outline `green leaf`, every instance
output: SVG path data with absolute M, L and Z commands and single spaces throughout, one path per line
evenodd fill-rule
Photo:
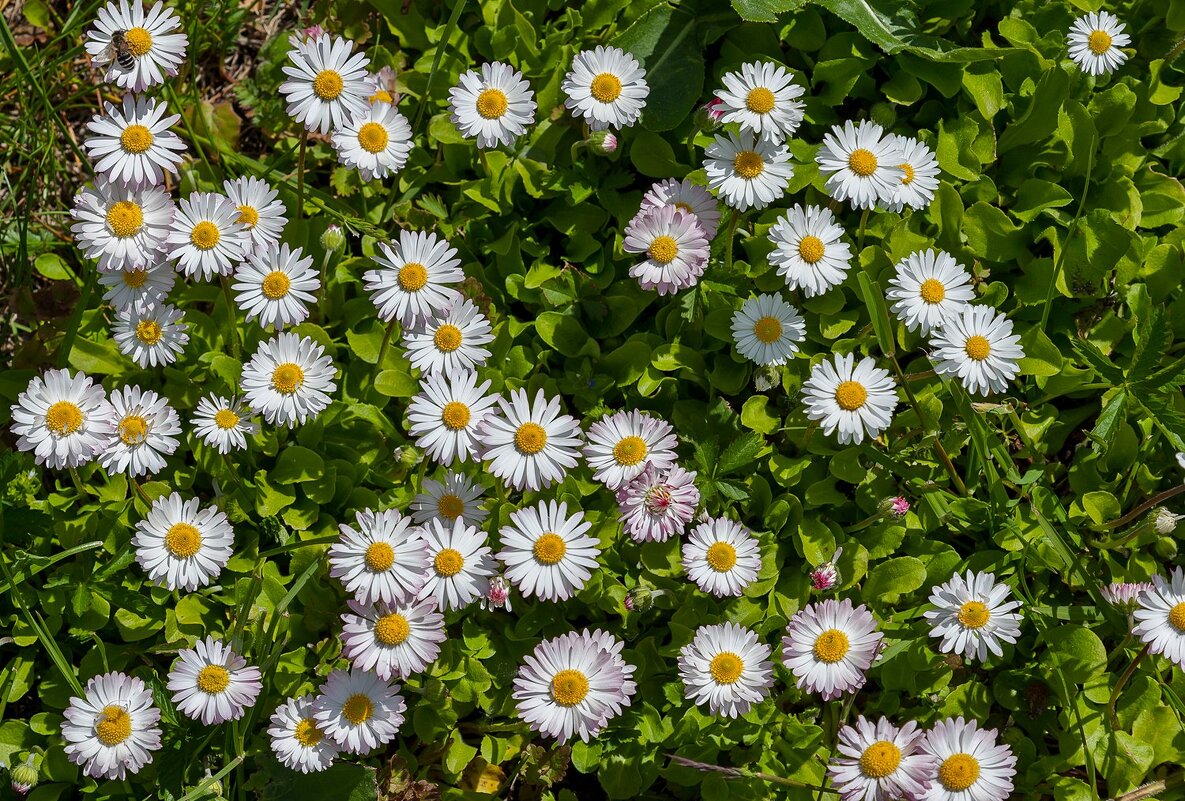
M 1006 127 L 1000 136 L 998 150 L 1001 155 L 1017 147 L 1044 139 L 1054 130 L 1058 122 L 1060 109 L 1068 94 L 1070 80 L 1068 75 L 1063 69 L 1055 67 L 1043 73 L 1038 82 L 1024 114 L 1017 120 Z
M 650 91 L 641 121 L 643 126 L 652 131 L 667 131 L 679 125 L 691 112 L 702 92 L 704 80 L 704 57 L 696 32 L 697 20 L 692 15 L 663 3 L 652 8 L 613 40 L 614 45 L 634 55 L 646 70 Z
M 1016 226 L 1002 210 L 983 201 L 978 201 L 965 211 L 964 224 L 969 247 L 977 254 L 990 261 L 1007 262 L 1015 260 L 1022 254 L 1027 252 L 1030 246 L 1029 239 L 1024 230 Z
M 289 484 L 317 479 L 324 475 L 324 463 L 322 457 L 315 452 L 307 448 L 291 444 L 286 446 L 280 453 L 275 466 L 269 473 L 269 478 L 276 483 Z
M 325 771 L 305 774 L 281 768 L 274 772 L 262 791 L 261 801 L 373 801 L 378 795 L 374 768 L 345 762 L 338 762 Z
M 1088 435 L 1097 446 L 1097 450 L 1105 452 L 1110 448 L 1119 429 L 1127 418 L 1128 394 L 1126 389 L 1121 389 L 1111 396 L 1100 412 L 1095 425 Z
M 760 434 L 753 432 L 746 432 L 731 443 L 724 451 L 716 464 L 716 475 L 723 476 L 740 469 L 756 461 L 758 455 L 765 446 L 764 438 Z
M 742 408 L 741 417 L 742 424 L 746 427 L 761 434 L 771 434 L 780 427 L 782 421 L 779 417 L 769 414 L 767 410 L 768 398 L 763 395 L 754 395 L 746 400 Z
M 401 369 L 382 370 L 376 378 L 374 386 L 377 391 L 388 397 L 411 397 L 419 391 L 419 384 L 409 373 Z
M 637 132 L 630 146 L 630 160 L 641 174 L 653 178 L 682 177 L 687 170 L 677 162 L 672 145 L 663 137 L 644 129 Z
M 1073 349 L 1099 376 L 1113 385 L 1118 385 L 1123 383 L 1124 378 L 1122 370 L 1118 367 L 1090 341 L 1082 339 L 1075 339 L 1070 341 Z
M 1095 524 L 1101 524 L 1118 518 L 1123 514 L 1119 502 L 1112 493 L 1104 491 L 1093 491 L 1085 494 L 1081 502 L 1084 509 Z
M 599 349 L 595 341 L 591 339 L 572 312 L 563 313 L 548 311 L 539 315 L 535 324 L 536 330 L 543 341 L 562 354 L 569 357 L 577 357 L 585 355 L 599 355 Z
M 891 356 L 895 353 L 894 342 L 888 308 L 885 300 L 885 296 L 879 285 L 864 272 L 859 272 L 858 281 L 865 304 L 870 316 L 875 333 L 882 352 L 887 356 Z
M 807 0 L 732 0 L 732 6 L 742 19 L 751 22 L 778 22 L 778 15 L 801 8 L 806 4 Z
M 862 589 L 863 598 L 882 600 L 886 603 L 895 603 L 900 596 L 913 592 L 922 586 L 926 579 L 927 572 L 924 563 L 918 558 L 910 556 L 902 556 L 882 562 L 871 569 Z
M 39 274 L 52 280 L 72 280 L 73 273 L 61 257 L 53 253 L 45 253 L 38 256 L 34 262 L 34 266 Z

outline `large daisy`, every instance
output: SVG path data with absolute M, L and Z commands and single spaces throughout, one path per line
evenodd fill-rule
M 892 303 L 891 310 L 911 331 L 919 328 L 924 336 L 942 324 L 946 317 L 961 312 L 975 297 L 970 276 L 964 267 L 956 262 L 953 256 L 943 251 L 927 250 L 910 253 L 896 265 L 896 273 L 890 281 L 886 294 Z
M 760 139 L 747 131 L 741 131 L 739 135 L 729 132 L 727 137 L 717 134 L 713 143 L 706 148 L 704 166 L 710 188 L 716 190 L 721 199 L 729 206 L 742 212 L 752 208 L 760 210 L 782 197 L 794 173 L 788 149 L 782 144 Z
M 257 249 L 265 245 L 279 242 L 287 221 L 285 204 L 278 197 L 278 191 L 265 181 L 251 176 L 243 176 L 235 180 L 226 179 L 223 185 L 225 194 L 239 212 L 237 221 L 247 229 L 252 249 Z
M 239 222 L 240 213 L 230 199 L 217 193 L 194 192 L 188 198 L 180 200 L 166 239 L 167 255 L 181 273 L 192 279 L 208 280 L 215 276 L 229 275 L 237 264 L 245 259 L 251 246 L 250 236 L 243 224 Z
M 477 373 L 469 371 L 461 371 L 450 377 L 429 374 L 421 383 L 421 391 L 411 399 L 408 408 L 409 433 L 430 458 L 445 466 L 477 458 L 479 445 L 477 435 L 479 424 L 488 415 L 497 400 L 497 395 L 486 395 L 491 383 L 488 379 L 479 385 Z
M 304 773 L 320 772 L 331 766 L 339 752 L 337 744 L 318 727 L 313 715 L 313 695 L 306 695 L 298 698 L 291 698 L 279 705 L 271 717 L 267 732 L 271 740 L 271 747 L 278 760 L 287 768 Z
M 450 286 L 464 279 L 457 252 L 448 242 L 434 234 L 401 230 L 399 236 L 399 243 L 393 247 L 384 242 L 378 244 L 379 254 L 371 256 L 381 269 L 366 271 L 363 276 L 364 285 L 378 311 L 379 318 L 385 321 L 396 319 L 405 327 L 424 323 L 461 299 L 461 294 Z
M 854 208 L 871 209 L 879 203 L 886 204 L 892 202 L 905 173 L 901 166 L 904 162 L 904 155 L 896 137 L 884 134 L 882 127 L 869 121 L 861 121 L 858 127 L 848 120 L 842 127 L 837 125 L 826 135 L 816 157 L 820 172 L 829 175 L 824 188 L 838 201 L 848 200 Z
M 406 355 L 412 366 L 423 373 L 450 376 L 462 370 L 471 370 L 484 365 L 491 353 L 485 346 L 494 340 L 490 322 L 470 299 L 465 298 L 450 305 L 447 310 L 438 313 L 425 323 L 404 331 L 403 338 Z
M 381 179 L 397 174 L 406 164 L 412 148 L 412 130 L 409 122 L 394 106 L 381 103 L 370 105 L 365 113 L 353 116 L 334 131 L 332 141 L 340 162 L 348 168 L 357 169 L 362 180 Z
M 674 535 L 681 535 L 692 519 L 700 499 L 700 494 L 694 483 L 697 473 L 687 471 L 678 465 L 672 465 L 668 471 L 658 471 L 651 463 L 645 469 L 617 491 L 620 519 L 627 534 L 636 542 L 665 541 Z
M 511 514 L 509 523 L 498 531 L 503 549 L 496 556 L 506 567 L 506 576 L 525 597 L 535 596 L 548 601 L 567 600 L 582 589 L 598 566 L 599 541 L 587 534 L 591 526 L 579 509 L 568 515 L 567 504 L 553 501 L 540 501 L 535 507 L 521 509 Z
M 85 48 L 93 66 L 106 69 L 104 79 L 132 92 L 142 92 L 148 87 L 164 83 L 166 78 L 177 75 L 180 64 L 184 61 L 188 40 L 186 34 L 180 32 L 181 21 L 172 9 L 157 1 L 146 13 L 141 0 L 119 0 L 99 7 L 94 25 L 87 32 Z M 116 32 L 121 33 L 132 64 L 127 69 L 120 61 L 112 44 L 112 38 Z
M 99 272 L 98 283 L 106 288 L 103 297 L 104 301 L 119 310 L 139 302 L 148 303 L 158 303 L 163 301 L 171 291 L 177 279 L 177 273 L 165 262 L 152 261 L 138 266 L 129 266 L 116 270 Z
M 693 183 L 688 179 L 679 180 L 672 178 L 657 182 L 643 196 L 638 215 L 658 207 L 670 205 L 694 216 L 703 228 L 705 237 L 710 240 L 714 237 L 718 229 L 720 218 L 719 206 L 715 197 L 703 187 Z
M 73 763 L 82 767 L 85 774 L 94 778 L 123 779 L 129 774 L 135 774 L 153 759 L 153 752 L 161 748 L 160 711 L 153 703 L 153 693 L 140 678 L 117 672 L 112 672 L 90 678 L 83 697 L 71 697 L 61 727 L 65 755 Z
M 383 679 L 397 678 L 405 679 L 424 670 L 435 661 L 440 652 L 440 644 L 446 640 L 444 617 L 439 613 L 435 599 L 429 598 L 404 604 L 386 604 L 364 605 L 352 600 L 348 601 L 350 612 L 342 614 L 343 626 L 342 639 L 344 656 L 351 661 L 356 669 L 372 671 Z
M 792 83 L 793 73 L 781 66 L 765 60 L 743 64 L 738 72 L 725 73 L 721 78 L 724 88 L 714 94 L 722 102 L 718 108 L 723 123 L 738 122 L 742 130 L 748 131 L 764 139 L 779 142 L 794 134 L 804 117 L 804 104 L 796 98 L 803 96 L 805 89 Z
M 337 386 L 333 379 L 336 372 L 330 357 L 325 354 L 324 347 L 309 337 L 300 337 L 294 333 L 283 333 L 260 345 L 250 362 L 244 366 L 240 381 L 247 401 L 253 409 L 262 414 L 269 424 L 293 427 L 316 417 L 331 403 L 330 393 L 334 392 Z
M 117 312 L 113 333 L 113 337 L 121 352 L 144 368 L 168 365 L 176 361 L 189 341 L 188 326 L 183 320 L 183 312 L 168 303 L 139 302 L 125 307 Z
M 733 316 L 731 323 L 734 341 L 740 355 L 762 366 L 782 366 L 799 350 L 799 345 L 805 338 L 805 321 L 795 308 L 789 304 L 779 295 L 762 294 L 747 299 Z
M 131 541 L 137 561 L 151 580 L 170 589 L 189 592 L 207 586 L 217 578 L 231 557 L 234 541 L 234 531 L 225 513 L 213 505 L 202 509 L 200 499 L 183 500 L 181 495 L 175 492 L 158 498 L 153 502 L 147 516 L 136 523 L 136 532 Z
M 328 560 L 331 576 L 341 581 L 346 591 L 363 604 L 382 602 L 396 604 L 408 602 L 418 594 L 426 581 L 430 562 L 427 548 L 420 529 L 396 510 L 377 511 L 364 509 L 356 513 L 357 528 L 345 523 L 339 524 L 340 540 L 329 547 Z
M 180 417 L 163 397 L 150 390 L 143 390 L 137 386 L 126 386 L 112 392 L 110 398 L 113 428 L 104 449 L 98 458 L 100 463 L 108 473 L 126 472 L 132 477 L 155 474 L 166 466 L 165 457 L 173 453 L 179 445 L 177 437 L 181 432 Z
M 958 377 L 967 392 L 984 396 L 1005 391 L 1009 382 L 1019 374 L 1018 361 L 1026 356 L 1019 336 L 1013 333 L 1013 323 L 990 306 L 968 306 L 946 317 L 942 326 L 934 332 L 930 344 L 933 349 L 931 359 L 937 373 L 943 376 Z
M 820 295 L 843 282 L 847 276 L 853 254 L 850 245 L 842 240 L 844 231 L 830 210 L 824 207 L 796 205 L 780 216 L 768 232 L 768 238 L 775 247 L 768 257 L 770 263 L 785 280 L 789 289 L 801 289 L 807 298 Z
M 157 261 L 157 252 L 164 246 L 175 212 L 173 201 L 162 187 L 135 188 L 107 182 L 100 179 L 92 186 L 84 187 L 77 195 L 70 213 L 76 222 L 71 227 L 77 244 L 87 258 L 98 259 L 99 270 L 119 270 L 127 268 L 142 268 Z
M 803 400 L 808 418 L 821 421 L 824 432 L 829 435 L 838 430 L 839 444 L 862 443 L 866 435 L 874 438 L 889 426 L 897 403 L 896 384 L 885 369 L 877 367 L 872 357 L 866 357 L 856 363 L 854 354 L 838 355 L 831 361 L 825 360 L 813 367 L 810 376 L 803 386 Z
M 154 99 L 129 94 L 124 96 L 121 107 L 104 102 L 104 115 L 96 115 L 87 127 L 94 135 L 84 140 L 84 146 L 94 163 L 95 172 L 110 181 L 133 186 L 157 185 L 163 182 L 166 173 L 177 174 L 177 166 L 182 160 L 186 147 L 183 141 L 169 129 L 181 119 L 179 113 L 166 117 L 167 105 Z
M 960 717 L 938 721 L 926 736 L 922 748 L 934 759 L 927 777 L 930 783 L 928 791 L 918 797 L 919 801 L 1005 801 L 1012 795 L 1016 759 L 1008 745 L 997 743 L 997 732 L 992 729 L 980 729 L 976 721 L 965 721 Z
M 316 302 L 316 295 L 321 285 L 318 271 L 312 267 L 313 257 L 304 255 L 301 248 L 290 249 L 287 243 L 260 245 L 237 269 L 232 287 L 236 293 L 236 304 L 245 312 L 247 322 L 257 318 L 260 325 L 280 329 L 303 322 L 309 315 L 308 304 Z
M 584 118 L 593 131 L 629 127 L 636 123 L 642 114 L 650 88 L 645 80 L 646 72 L 633 56 L 618 48 L 597 45 L 593 50 L 578 52 L 573 60 L 572 69 L 566 74 L 561 86 L 567 97 L 565 104 L 573 114 Z
M 806 692 L 819 694 L 825 700 L 831 700 L 846 692 L 854 692 L 864 685 L 867 671 L 878 654 L 883 642 L 883 635 L 878 631 L 876 621 L 864 605 L 853 607 L 851 600 L 827 600 L 804 607 L 790 620 L 783 641 L 783 663 L 795 675 L 798 688 Z
M 177 661 L 168 676 L 167 686 L 178 709 L 187 716 L 206 725 L 213 725 L 241 718 L 247 709 L 253 706 L 262 688 L 260 668 L 248 665 L 244 658 L 212 636 L 196 642 L 194 648 L 179 650 Z
M 701 626 L 690 643 L 682 648 L 678 660 L 679 673 L 685 687 L 685 696 L 699 705 L 707 705 L 711 713 L 733 718 L 748 712 L 751 707 L 767 698 L 774 681 L 770 647 L 760 641 L 753 631 L 731 622 L 724 624 Z
M 17 448 L 22 451 L 32 451 L 38 464 L 58 469 L 78 467 L 89 462 L 105 448 L 114 429 L 115 413 L 108 401 L 103 387 L 81 372 L 72 375 L 68 369 L 48 370 L 43 376 L 35 376 L 11 407 L 11 431 L 17 438 Z
M 691 531 L 688 541 L 682 546 L 682 564 L 690 579 L 702 590 L 719 597 L 742 595 L 746 587 L 755 581 L 762 565 L 758 542 L 747 528 L 738 522 L 725 518 L 709 518 Z
M 644 470 L 648 464 L 664 472 L 675 463 L 678 440 L 671 425 L 664 420 L 634 410 L 618 412 L 595 422 L 590 426 L 584 452 L 585 459 L 594 471 L 594 479 L 601 481 L 611 490 L 617 490 Z
M 419 593 L 420 598 L 434 598 L 441 610 L 446 611 L 463 608 L 488 592 L 490 577 L 497 571 L 485 533 L 466 523 L 463 518 L 456 518 L 450 526 L 435 518 L 423 527 L 423 535 L 430 567 L 426 572 L 427 579 Z
M 561 413 L 559 396 L 548 400 L 541 388 L 532 403 L 525 389 L 511 391 L 509 400 L 500 396 L 498 400 L 501 413 L 494 412 L 483 418 L 478 429 L 478 438 L 482 447 L 482 459 L 490 462 L 489 471 L 509 486 L 519 489 L 541 490 L 563 479 L 567 470 L 578 463 L 578 449 L 582 441 L 579 423 L 575 418 Z
M 645 255 L 645 260 L 630 267 L 629 273 L 644 290 L 655 289 L 661 295 L 672 294 L 696 284 L 706 269 L 709 255 L 709 241 L 698 217 L 673 205 L 663 205 L 641 211 L 630 223 L 624 232 L 623 245 L 624 252 Z
M 1066 38 L 1069 56 L 1083 72 L 1095 76 L 1112 72 L 1126 62 L 1128 55 L 1121 49 L 1131 44 L 1131 38 L 1125 31 L 1125 25 L 1114 15 L 1106 11 L 1090 12 L 1076 20 Z
M 259 428 L 258 424 L 250 420 L 251 411 L 237 398 L 228 398 L 213 393 L 200 399 L 191 421 L 196 436 L 208 445 L 225 454 L 233 450 L 244 450 L 247 446 L 246 437 L 258 433 Z
M 956 574 L 949 581 L 934 588 L 929 600 L 936 608 L 923 613 L 931 627 L 930 636 L 941 639 L 940 650 L 944 653 L 958 653 L 969 659 L 984 661 L 990 653 L 1000 657 L 1003 653 L 1001 643 L 1015 643 L 1020 633 L 1020 602 L 1013 599 L 1008 585 L 996 582 L 994 574 L 968 571 L 965 577 Z
M 436 518 L 449 527 L 459 518 L 469 525 L 479 527 L 490 513 L 479 505 L 484 493 L 484 487 L 462 474 L 450 471 L 443 482 L 425 478 L 421 485 L 421 492 L 415 496 L 412 505 L 412 516 L 415 523 L 423 525 Z
M 355 116 L 366 116 L 370 107 L 367 100 L 371 86 L 366 68 L 370 60 L 361 53 L 353 53 L 354 43 L 346 39 L 323 34 L 303 42 L 294 37 L 289 40 L 292 46 L 288 53 L 290 64 L 284 65 L 283 72 L 290 78 L 278 87 L 287 102 L 287 113 L 310 131 L 326 134 L 333 128 L 339 128 Z
M 348 670 L 333 670 L 319 689 L 320 693 L 313 701 L 313 715 L 316 726 L 335 742 L 343 752 L 364 755 L 393 740 L 405 718 L 406 704 L 399 692 L 400 685 L 370 672 L 352 668 Z
M 839 731 L 837 749 L 828 766 L 828 773 L 834 786 L 845 801 L 895 801 L 921 798 L 928 786 L 933 765 L 933 758 L 923 750 L 926 735 L 912 720 L 899 728 L 883 717 L 875 722 L 860 716 L 855 725 L 845 725 Z
M 1185 668 L 1185 571 L 1177 566 L 1168 580 L 1160 576 L 1153 576 L 1153 585 L 1138 594 L 1133 615 L 1135 623 L 1132 633 L 1148 644 L 1150 652 L 1163 655 L 1179 667 Z
M 458 84 L 449 92 L 450 119 L 464 137 L 477 139 L 478 148 L 491 148 L 500 144 L 509 146 L 534 122 L 536 105 L 530 86 L 519 71 L 501 61 L 482 64 L 479 70 L 470 70 L 460 75 Z

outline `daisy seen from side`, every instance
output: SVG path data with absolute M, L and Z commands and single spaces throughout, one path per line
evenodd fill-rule
M 713 239 L 718 229 L 721 216 L 718 201 L 707 189 L 686 179 L 680 180 L 672 178 L 657 182 L 643 195 L 639 214 L 663 206 L 671 205 L 695 217 L 703 229 L 705 238 L 709 240 Z
M 490 513 L 480 505 L 485 493 L 485 488 L 466 475 L 450 471 L 442 482 L 426 478 L 422 483 L 420 493 L 416 495 L 412 505 L 412 517 L 417 524 L 423 525 L 436 518 L 448 526 L 456 520 L 461 519 L 470 526 L 480 527 Z
M 906 207 L 916 210 L 927 208 L 933 200 L 940 182 L 939 175 L 940 171 L 935 152 L 918 139 L 900 136 L 895 136 L 896 143 L 902 154 L 902 161 L 900 165 L 902 176 L 891 198 L 883 203 L 889 211 L 900 212 Z

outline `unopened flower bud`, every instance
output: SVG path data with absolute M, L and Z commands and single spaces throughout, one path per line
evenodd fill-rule
M 1154 525 L 1158 534 L 1165 536 L 1173 533 L 1177 527 L 1178 521 L 1185 516 L 1174 514 L 1164 507 L 1158 507 L 1154 513 Z
M 510 586 L 502 576 L 496 576 L 491 580 L 489 589 L 485 597 L 482 601 L 482 607 L 486 609 L 499 609 L 504 608 L 508 611 L 511 611 L 510 595 Z
M 841 582 L 841 576 L 835 563 L 839 558 L 842 552 L 842 548 L 837 548 L 831 559 L 810 571 L 809 575 L 813 590 L 822 591 L 832 589 Z
M 653 604 L 653 595 L 652 591 L 645 587 L 639 586 L 630 590 L 624 601 L 625 610 L 632 612 L 644 612 L 651 608 Z
M 12 766 L 10 772 L 11 788 L 17 795 L 24 796 L 38 785 L 39 774 L 34 764 L 34 756 L 30 753 L 25 762 Z
M 607 130 L 593 131 L 586 141 L 589 151 L 595 154 L 613 159 L 617 158 L 618 152 L 619 142 L 615 134 Z
M 324 28 L 318 24 L 313 25 L 302 30 L 307 40 L 308 39 L 315 40 L 326 33 Z
M 698 130 L 705 131 L 711 131 L 718 127 L 724 114 L 723 103 L 719 98 L 714 98 L 697 109 L 694 116 L 694 122 Z
M 892 514 L 897 517 L 902 517 L 906 515 L 910 508 L 910 504 L 904 496 L 897 496 L 889 500 L 889 509 Z
M 340 226 L 334 224 L 330 224 L 321 236 L 321 243 L 324 249 L 328 252 L 337 252 L 342 250 L 345 245 L 345 235 Z

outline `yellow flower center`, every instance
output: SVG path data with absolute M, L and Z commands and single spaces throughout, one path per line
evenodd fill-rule
M 213 419 L 216 425 L 223 430 L 229 430 L 235 428 L 238 424 L 240 420 L 240 416 L 230 409 L 221 409 L 214 414 Z
M 735 547 L 728 542 L 716 542 L 707 549 L 705 559 L 709 567 L 715 571 L 721 573 L 731 570 L 736 564 L 737 556 Z
M 1091 52 L 1097 55 L 1105 53 L 1112 46 L 1112 37 L 1106 32 L 1101 30 L 1097 30 L 1092 32 L 1088 38 L 1088 47 Z
M 973 629 L 978 629 L 984 626 L 989 622 L 991 615 L 986 605 L 978 601 L 968 601 L 961 606 L 957 615 L 958 622 L 966 628 Z
M 296 724 L 292 737 L 305 747 L 312 747 L 317 745 L 321 741 L 323 734 L 316 724 L 314 720 L 310 718 L 304 718 Z
M 170 527 L 165 537 L 165 547 L 173 556 L 182 559 L 189 558 L 197 554 L 201 548 L 202 538 L 198 529 L 192 525 L 184 522 L 179 522 Z
M 441 420 L 446 427 L 453 431 L 461 430 L 467 426 L 471 417 L 470 408 L 465 404 L 458 401 L 452 401 L 444 405 L 441 416 Z
M 208 694 L 214 695 L 222 693 L 228 687 L 230 677 L 228 671 L 221 665 L 208 665 L 199 672 L 197 679 L 198 688 Z
M 846 411 L 853 411 L 859 409 L 865 404 L 868 394 L 866 389 L 861 383 L 851 380 L 840 383 L 835 392 L 835 398 L 838 405 Z
M 384 89 L 380 89 L 368 98 L 368 99 L 371 104 L 378 102 L 384 102 L 390 104 L 394 104 L 394 99 L 391 93 Z
M 220 240 L 221 236 L 218 228 L 214 223 L 204 220 L 197 223 L 192 229 L 190 239 L 192 244 L 196 247 L 204 251 L 208 251 L 216 246 Z
M 933 278 L 928 278 L 921 284 L 919 292 L 923 301 L 929 304 L 934 304 L 941 303 L 945 297 L 945 289 L 942 282 Z
M 860 759 L 859 763 L 861 772 L 867 777 L 877 779 L 886 778 L 896 771 L 902 759 L 902 754 L 899 748 L 891 742 L 881 740 L 874 743 L 865 750 Z
M 692 207 L 688 204 L 684 202 L 675 202 L 673 205 L 678 209 L 690 214 L 694 213 Z
M 464 558 L 460 552 L 451 548 L 446 548 L 438 552 L 434 559 L 433 566 L 438 575 L 447 578 L 458 574 L 464 566 Z
M 127 445 L 137 445 L 145 440 L 148 429 L 148 424 L 143 416 L 132 414 L 123 418 L 118 425 L 120 439 Z
M 289 362 L 278 365 L 273 371 L 272 384 L 275 390 L 286 395 L 293 394 L 303 383 L 305 377 L 304 372 L 300 366 L 294 363 Z
M 764 161 L 760 154 L 753 151 L 742 151 L 734 157 L 734 170 L 738 175 L 747 180 L 751 180 L 761 175 L 765 169 Z
M 359 693 L 349 697 L 343 706 L 342 713 L 345 718 L 353 725 L 359 725 L 363 723 L 371 717 L 373 713 L 373 705 L 370 698 L 366 694 Z
M 150 33 L 142 27 L 135 27 L 125 32 L 124 37 L 129 50 L 133 56 L 139 57 L 148 53 L 152 45 L 152 38 Z
M 806 235 L 800 241 L 798 247 L 799 254 L 803 261 L 812 265 L 820 261 L 825 256 L 825 246 L 821 239 L 812 235 Z
M 126 286 L 130 288 L 140 288 L 146 282 L 148 273 L 146 269 L 136 269 L 128 270 L 123 272 L 122 279 Z
M 572 707 L 580 703 L 588 694 L 590 687 L 588 679 L 582 672 L 572 669 L 558 671 L 554 676 L 551 683 L 551 692 L 553 700 L 558 704 L 565 707 Z
M 375 637 L 378 642 L 387 646 L 395 646 L 404 642 L 410 634 L 410 627 L 406 617 L 397 613 L 392 613 L 380 617 L 375 623 Z
M 341 75 L 333 70 L 323 70 L 316 75 L 313 82 L 313 93 L 323 101 L 334 101 L 342 92 L 344 84 Z
M 59 435 L 66 435 L 74 433 L 84 422 L 84 417 L 80 408 L 75 404 L 69 401 L 58 401 L 51 405 L 46 413 L 46 427 L 53 433 Z
M 852 152 L 849 156 L 848 162 L 850 170 L 857 175 L 863 177 L 867 177 L 871 175 L 876 171 L 878 164 L 876 157 L 871 151 L 863 148 L 858 148 Z
M 844 658 L 850 647 L 849 639 L 845 632 L 837 629 L 828 629 L 818 636 L 813 647 L 813 653 L 816 659 L 827 664 L 835 664 Z
M 389 134 L 384 126 L 375 122 L 368 122 L 360 127 L 357 137 L 360 146 L 368 152 L 375 154 L 384 151 L 389 141 Z
M 123 200 L 112 204 L 109 208 L 106 217 L 106 222 L 116 237 L 121 238 L 126 238 L 134 236 L 139 233 L 143 225 L 143 213 L 141 207 L 133 201 Z
M 673 237 L 666 235 L 660 235 L 653 240 L 647 252 L 649 257 L 654 261 L 664 265 L 668 264 L 676 258 L 678 254 L 678 245 Z
M 782 336 L 783 328 L 781 322 L 777 319 L 771 316 L 767 316 L 759 319 L 754 326 L 754 334 L 758 340 L 766 344 L 772 343 L 778 340 Z
M 566 553 L 566 544 L 563 538 L 554 533 L 548 532 L 539 537 L 534 543 L 533 550 L 534 557 L 541 565 L 554 565 L 561 561 Z
M 970 755 L 965 753 L 960 753 L 947 758 L 940 767 L 938 773 L 939 780 L 945 789 L 954 792 L 961 792 L 971 787 L 979 777 L 980 769 L 978 761 Z
M 107 746 L 116 746 L 131 736 L 132 731 L 130 714 L 123 708 L 115 705 L 109 705 L 104 707 L 95 724 L 95 733 L 100 742 Z
M 758 114 L 765 114 L 773 110 L 775 103 L 775 97 L 772 91 L 764 87 L 756 87 L 749 92 L 746 99 L 746 105 L 749 110 Z
M 533 455 L 539 453 L 545 446 L 547 442 L 547 433 L 543 427 L 533 422 L 523 423 L 517 430 L 514 439 L 516 450 L 525 455 Z
M 737 654 L 730 652 L 722 652 L 711 660 L 709 669 L 712 677 L 717 684 L 728 685 L 735 683 L 741 677 L 744 667 L 744 662 Z
M 613 455 L 618 464 L 625 466 L 632 466 L 636 465 L 646 458 L 648 451 L 645 441 L 640 437 L 631 435 L 623 438 L 616 444 L 613 450 Z
M 463 500 L 458 495 L 451 494 L 444 494 L 437 500 L 437 508 L 440 516 L 452 521 L 462 516 L 465 510 L 465 505 Z
M 239 214 L 237 222 L 244 225 L 249 228 L 253 228 L 259 221 L 259 214 L 258 210 L 251 206 L 243 204 L 237 207 Z
M 368 546 L 364 556 L 364 561 L 368 569 L 374 572 L 383 572 L 391 568 L 395 560 L 395 555 L 392 546 L 385 542 L 374 542 Z
M 904 174 L 902 181 L 902 185 L 909 185 L 915 179 L 915 171 L 912 165 L 905 163 L 899 166 Z
M 146 127 L 139 124 L 133 124 L 124 129 L 120 137 L 121 146 L 127 153 L 138 154 L 146 152 L 151 146 L 154 140 L 153 133 Z
M 427 283 L 428 277 L 427 270 L 422 264 L 414 262 L 408 262 L 400 268 L 397 277 L 398 282 L 400 286 L 404 291 L 411 292 L 417 291 L 424 287 Z
M 449 353 L 456 351 L 462 344 L 463 338 L 461 330 L 456 326 L 449 324 L 445 324 L 440 326 L 434 334 L 433 341 L 436 348 L 442 352 Z
M 137 325 L 135 331 L 136 337 L 143 343 L 150 346 L 155 345 L 160 341 L 163 335 L 163 330 L 160 324 L 154 320 L 142 320 Z
M 1174 605 L 1169 613 L 1168 618 L 1171 625 L 1179 631 L 1185 632 L 1185 602 Z
M 276 270 L 269 273 L 264 277 L 261 288 L 264 295 L 268 298 L 274 300 L 284 297 L 290 289 L 291 281 L 289 277 L 285 272 Z
M 609 73 L 601 73 L 596 76 L 591 83 L 590 92 L 595 99 L 602 103 L 611 103 L 619 97 L 622 91 L 622 84 L 618 77 Z
M 487 88 L 480 93 L 476 102 L 476 107 L 480 116 L 486 119 L 498 119 L 506 112 L 508 105 L 507 97 L 502 91 L 496 88 Z
M 982 335 L 973 335 L 966 340 L 965 346 L 965 350 L 968 356 L 977 361 L 982 361 L 987 358 L 991 351 L 991 346 L 989 341 Z

